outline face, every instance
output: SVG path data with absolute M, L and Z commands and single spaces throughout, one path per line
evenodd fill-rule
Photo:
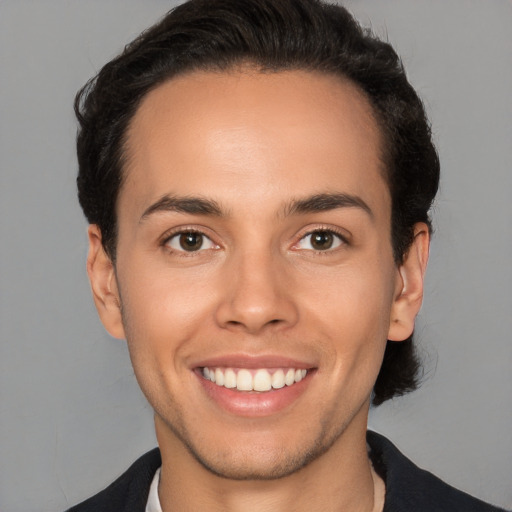
M 365 429 L 369 397 L 382 360 L 386 339 L 406 338 L 412 325 L 404 313 L 406 264 L 398 269 L 393 260 L 390 231 L 391 203 L 380 157 L 381 137 L 367 100 L 354 86 L 335 77 L 299 71 L 264 74 L 249 70 L 229 73 L 194 73 L 169 81 L 148 94 L 135 115 L 128 134 L 126 176 L 118 200 L 118 243 L 115 269 L 101 252 L 98 232 L 92 226 L 89 270 L 103 322 L 113 336 L 126 337 L 137 379 L 156 413 L 159 442 L 179 445 L 214 473 L 233 478 L 272 478 L 290 474 L 337 445 L 350 428 Z

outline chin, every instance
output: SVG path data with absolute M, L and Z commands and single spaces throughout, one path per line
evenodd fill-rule
M 293 443 L 288 444 L 275 440 L 265 446 L 258 444 L 250 445 L 246 441 L 239 444 L 226 441 L 220 447 L 218 443 L 208 443 L 208 446 L 196 446 L 188 439 L 180 438 L 187 450 L 199 464 L 209 472 L 222 478 L 241 481 L 254 480 L 274 480 L 286 477 L 303 469 L 322 455 L 332 446 L 341 433 L 335 435 L 327 436 L 323 432 L 315 440 L 303 441 L 294 440 Z M 210 446 L 216 446 L 216 450 L 212 450 Z
M 251 480 L 273 480 L 286 477 L 302 469 L 326 451 L 327 448 L 317 447 L 315 446 L 313 450 L 304 450 L 298 453 L 287 454 L 283 452 L 275 453 L 261 453 L 257 449 L 254 453 L 234 454 L 230 453 L 225 457 L 217 455 L 213 456 L 203 456 L 191 450 L 192 455 L 206 470 L 222 478 L 242 481 Z

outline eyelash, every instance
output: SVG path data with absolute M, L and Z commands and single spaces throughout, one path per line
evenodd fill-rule
M 172 239 L 184 235 L 200 235 L 203 239 L 204 244 L 204 239 L 209 240 L 211 244 L 216 247 L 211 247 L 210 249 L 218 248 L 219 246 L 213 241 L 211 237 L 201 230 L 196 228 L 186 228 L 181 227 L 172 230 L 164 235 L 161 240 L 160 245 L 166 249 L 169 253 L 175 254 L 182 257 L 187 257 L 194 256 L 195 253 L 203 252 L 206 249 L 194 251 L 188 251 L 184 249 L 177 249 L 170 246 L 169 244 Z
M 316 254 L 324 256 L 329 254 L 335 251 L 340 246 L 345 246 L 350 245 L 349 241 L 347 238 L 347 236 L 338 230 L 332 227 L 320 226 L 313 229 L 309 230 L 300 236 L 299 240 L 294 244 L 294 248 L 302 241 L 308 237 L 316 233 L 327 233 L 333 235 L 338 239 L 340 243 L 337 247 L 333 248 L 329 248 L 325 250 L 305 249 L 304 250 L 312 251 Z
M 186 257 L 192 256 L 197 253 L 207 250 L 219 248 L 219 245 L 214 242 L 205 232 L 195 228 L 187 228 L 180 227 L 165 234 L 162 238 L 160 245 L 164 247 L 171 253 Z M 300 243 L 308 237 L 316 233 L 324 233 L 331 234 L 339 240 L 339 245 L 333 248 L 329 248 L 324 250 L 306 249 L 302 249 L 298 248 L 298 250 L 311 251 L 317 254 L 325 255 L 331 253 L 337 249 L 340 245 L 343 246 L 349 245 L 349 242 L 346 236 L 339 231 L 331 227 L 325 227 L 319 226 L 306 232 L 300 236 L 299 240 L 291 248 L 296 248 Z M 215 246 L 207 249 L 201 249 L 201 247 L 196 251 L 188 251 L 184 249 L 176 249 L 169 246 L 169 243 L 173 238 L 188 234 L 199 235 L 210 241 L 211 244 Z

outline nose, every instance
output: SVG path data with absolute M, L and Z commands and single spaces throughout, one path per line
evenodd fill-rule
M 239 256 L 226 265 L 222 290 L 222 297 L 218 304 L 216 312 L 216 320 L 221 327 L 231 330 L 239 330 L 252 334 L 256 334 L 269 329 L 279 330 L 294 325 L 298 319 L 298 312 L 297 305 L 293 297 L 291 282 L 283 263 L 279 261 L 279 256 L 265 253 L 253 253 Z

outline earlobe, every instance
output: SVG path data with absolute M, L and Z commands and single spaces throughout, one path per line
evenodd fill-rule
M 402 341 L 408 338 L 413 333 L 415 320 L 422 303 L 424 277 L 428 261 L 430 234 L 428 226 L 424 223 L 417 223 L 414 227 L 414 236 L 413 241 L 398 270 L 394 300 L 391 312 L 388 340 L 395 341 Z
M 88 227 L 89 249 L 87 260 L 87 271 L 95 304 L 102 323 L 110 335 L 116 338 L 123 339 L 125 338 L 124 330 L 122 322 L 121 307 L 114 266 L 110 258 L 106 253 L 102 245 L 102 240 L 101 231 L 98 226 L 93 224 Z

